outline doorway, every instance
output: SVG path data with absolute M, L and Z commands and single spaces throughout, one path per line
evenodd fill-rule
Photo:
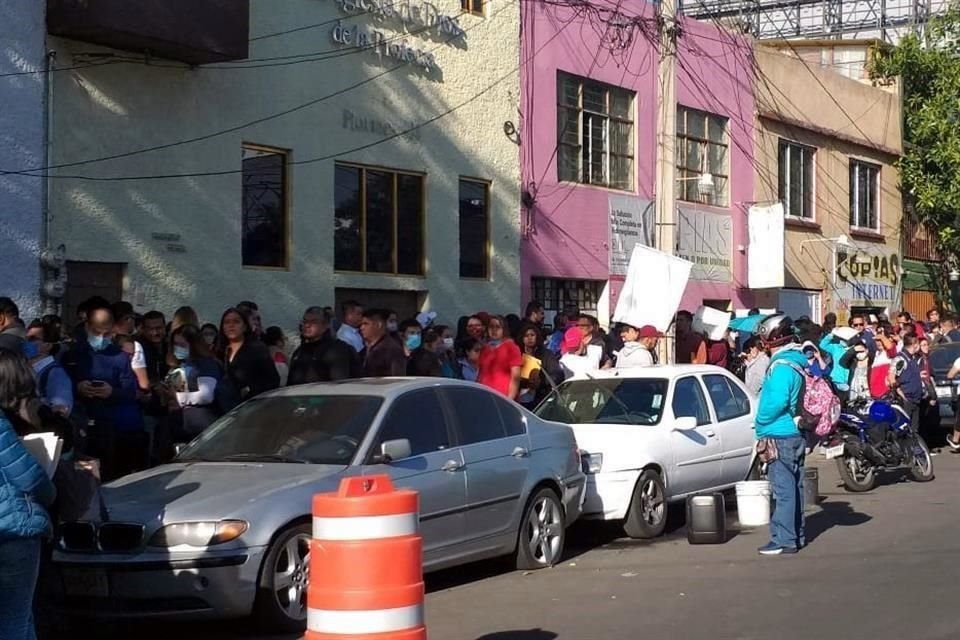
M 107 263 L 97 262 L 67 261 L 66 265 L 68 279 L 66 291 L 63 301 L 62 316 L 65 327 L 72 327 L 76 321 L 76 310 L 78 305 L 93 296 L 99 296 L 105 298 L 108 302 L 113 303 L 122 299 L 123 291 L 123 281 L 126 263 Z
M 351 288 L 335 288 L 335 307 L 334 311 L 339 319 L 341 315 L 341 306 L 343 302 L 350 300 L 358 302 L 366 309 L 372 308 L 387 309 L 396 312 L 400 320 L 411 318 L 421 311 L 426 292 Z

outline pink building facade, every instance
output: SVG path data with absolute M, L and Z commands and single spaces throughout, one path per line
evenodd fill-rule
M 608 282 L 612 313 L 633 243 L 655 244 L 654 213 L 657 115 L 656 94 L 658 55 L 654 5 L 638 0 L 626 0 L 615 13 L 525 1 L 522 6 L 521 133 L 521 169 L 523 181 L 522 233 L 520 259 L 523 297 L 543 301 L 549 313 L 572 301 L 588 312 L 595 312 Z M 692 310 L 701 304 L 742 308 L 754 306 L 746 281 L 747 210 L 753 193 L 753 132 L 752 51 L 750 42 L 707 23 L 684 19 L 678 43 L 677 87 L 678 119 L 676 253 L 695 263 L 681 306 Z

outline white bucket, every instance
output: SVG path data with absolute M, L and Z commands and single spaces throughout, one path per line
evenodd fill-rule
M 743 481 L 736 484 L 736 490 L 739 524 L 744 527 L 757 527 L 769 524 L 771 511 L 771 490 L 769 481 Z

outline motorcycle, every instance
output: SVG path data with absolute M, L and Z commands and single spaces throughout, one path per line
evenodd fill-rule
M 926 482 L 933 480 L 934 474 L 931 453 L 925 441 L 912 427 L 910 417 L 893 395 L 880 399 L 845 408 L 833 432 L 827 436 L 821 444 L 827 459 L 835 459 L 844 485 L 851 492 L 871 491 L 875 487 L 879 471 L 908 470 L 915 481 Z

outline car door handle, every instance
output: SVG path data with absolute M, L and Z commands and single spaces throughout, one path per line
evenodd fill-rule
M 529 456 L 529 452 L 526 448 L 518 446 L 512 451 L 511 455 L 516 458 L 524 458 Z
M 453 460 L 449 460 L 443 464 L 441 468 L 444 471 L 449 472 L 453 472 L 458 471 L 463 468 L 464 464 L 459 461 Z
M 717 437 L 715 431 L 711 430 L 707 430 L 706 433 L 707 436 L 711 438 Z

